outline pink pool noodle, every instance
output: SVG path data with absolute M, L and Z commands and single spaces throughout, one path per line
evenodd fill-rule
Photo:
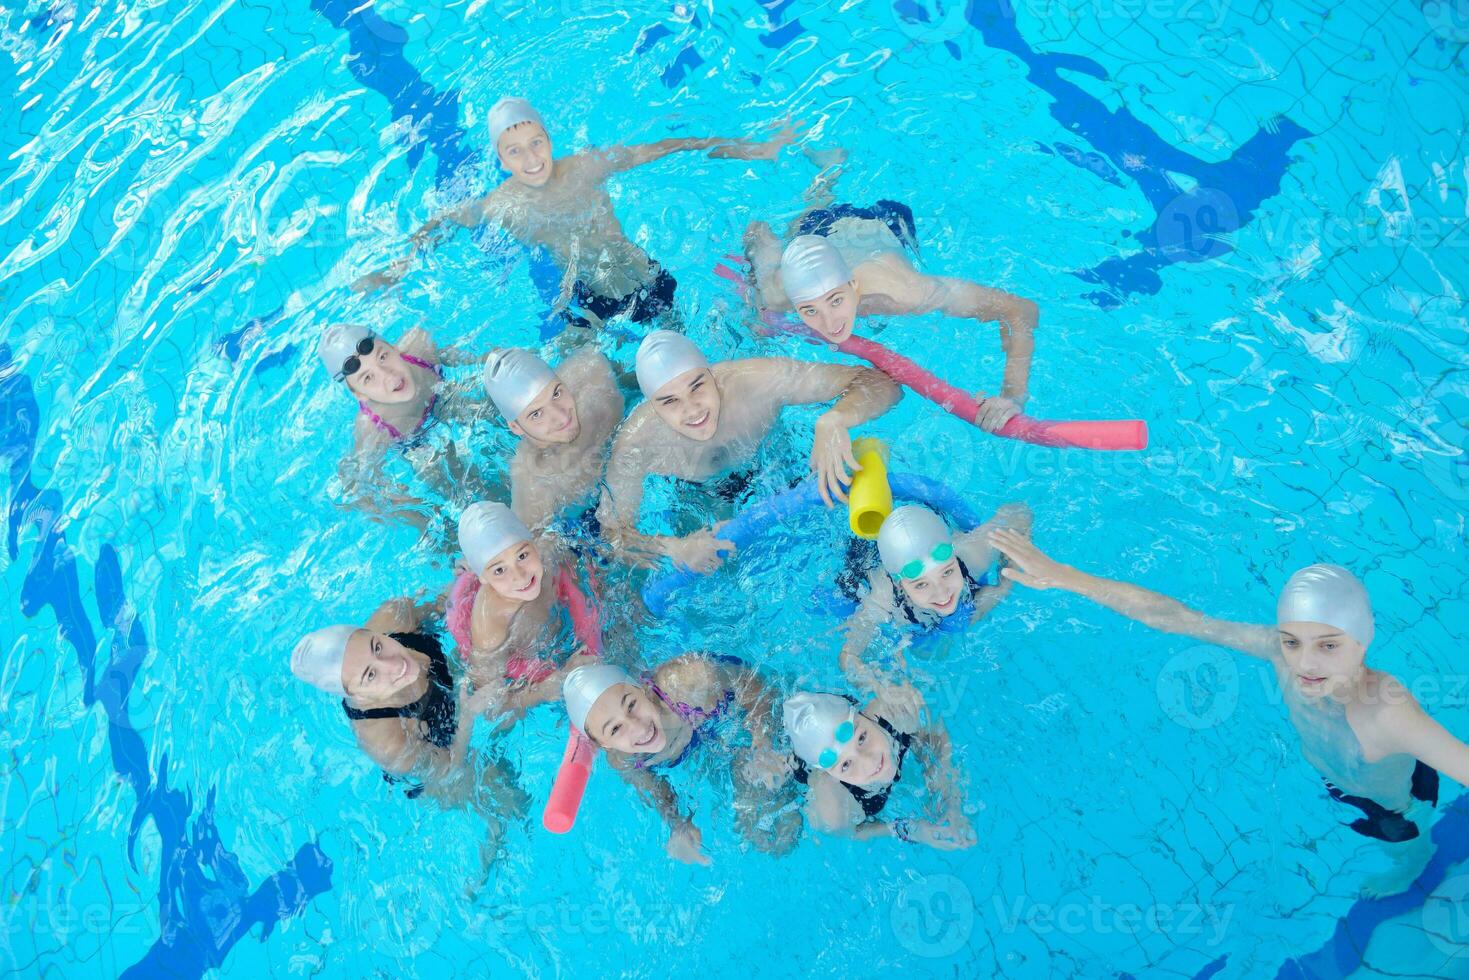
M 1043 446 L 1103 450 L 1140 450 L 1146 448 L 1148 439 L 1146 422 L 1139 420 L 1044 421 L 1018 414 L 994 434 Z M 894 380 L 915 391 L 957 417 L 974 425 L 981 406 L 973 396 L 938 378 L 911 360 L 867 338 L 853 336 L 835 346 L 838 350 L 866 360 Z
M 550 832 L 561 834 L 569 832 L 574 825 L 584 793 L 590 777 L 595 757 L 595 747 L 581 732 L 573 728 L 543 813 L 543 826 Z
M 587 737 L 573 726 L 571 730 L 559 769 L 543 812 L 543 826 L 552 833 L 563 834 L 572 830 L 595 761 L 595 748 Z M 602 650 L 600 619 L 595 608 L 567 574 L 558 574 L 556 582 L 557 595 L 566 606 L 577 638 L 590 653 L 600 657 Z
M 1148 441 L 1147 425 L 1143 420 L 1045 421 L 1018 414 L 994 434 L 1047 447 L 1104 450 L 1140 450 L 1146 448 Z M 970 424 L 974 424 L 981 405 L 973 396 L 938 378 L 911 360 L 871 340 L 854 336 L 836 346 L 838 350 L 866 360 L 893 379 Z M 730 265 L 717 263 L 714 272 L 738 286 L 742 296 L 748 298 L 751 288 L 746 278 Z M 820 340 L 802 328 L 793 328 L 787 319 L 766 309 L 761 314 L 762 321 L 774 331 L 803 333 Z M 743 263 L 741 257 L 729 255 L 730 262 Z

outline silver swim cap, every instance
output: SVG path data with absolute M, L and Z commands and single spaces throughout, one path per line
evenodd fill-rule
M 488 564 L 494 557 L 519 542 L 532 540 L 532 534 L 523 522 L 504 503 L 480 501 L 472 504 L 463 511 L 459 524 L 459 543 L 469 565 L 476 576 L 481 575 Z
M 530 351 L 517 348 L 503 348 L 491 352 L 486 359 L 483 371 L 483 379 L 487 392 L 507 423 L 516 419 L 525 409 L 547 386 L 556 382 L 558 378 L 545 361 Z
M 318 354 L 333 380 L 341 380 L 344 364 L 347 358 L 358 355 L 358 346 L 363 339 L 374 336 L 370 328 L 356 324 L 338 323 L 327 326 L 323 331 L 318 344 Z
M 533 122 L 545 128 L 540 115 L 528 101 L 519 97 L 505 97 L 496 102 L 488 114 L 487 123 L 491 145 L 498 155 L 498 141 L 506 130 L 525 122 Z
M 876 539 L 882 564 L 890 576 L 898 579 L 906 566 L 916 561 L 921 569 L 948 559 L 934 557 L 935 549 L 948 544 L 952 554 L 952 536 L 949 528 L 942 518 L 927 508 L 919 505 L 909 504 L 897 508 L 883 521 Z
M 580 666 L 567 674 L 563 681 L 563 697 L 571 724 L 579 730 L 585 731 L 585 718 L 599 698 L 610 688 L 618 684 L 638 685 L 626 671 L 612 665 L 599 663 Z
M 853 722 L 857 708 L 845 698 L 831 694 L 802 692 L 789 696 L 783 707 L 783 723 L 794 752 L 808 767 L 827 769 L 835 764 L 841 748 L 851 737 L 851 728 L 846 729 L 845 738 L 841 738 L 843 726 Z
M 640 389 L 646 398 L 652 399 L 656 392 L 671 380 L 691 370 L 708 368 L 709 364 L 702 352 L 683 335 L 669 330 L 656 330 L 649 333 L 640 344 L 635 357 L 635 370 Z
M 793 239 L 786 247 L 782 255 L 780 268 L 783 286 L 788 298 L 794 303 L 815 299 L 851 281 L 853 277 L 845 261 L 835 247 L 823 237 L 814 235 L 802 235 Z
M 359 627 L 346 625 L 335 625 L 313 631 L 302 638 L 294 649 L 291 662 L 291 670 L 298 679 L 328 693 L 341 697 L 347 696 L 342 680 L 342 670 L 347 643 Z
M 1375 628 L 1370 599 L 1363 583 L 1350 571 L 1340 566 L 1325 564 L 1315 564 L 1302 569 L 1292 575 L 1281 592 L 1277 606 L 1277 623 L 1309 622 L 1337 627 L 1367 648 L 1374 637 Z

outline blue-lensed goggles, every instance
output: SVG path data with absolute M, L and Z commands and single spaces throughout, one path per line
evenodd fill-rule
M 844 745 L 852 739 L 855 729 L 854 721 L 850 718 L 837 727 L 833 735 L 834 745 L 822 751 L 817 760 L 818 767 L 825 769 L 830 768 L 837 763 L 839 755 L 839 746 Z
M 944 542 L 934 547 L 930 555 L 931 563 L 940 564 L 948 561 L 953 556 L 953 545 L 949 542 Z M 916 578 L 923 574 L 925 567 L 925 562 L 921 559 L 914 559 L 904 565 L 899 571 L 899 577 L 907 579 Z

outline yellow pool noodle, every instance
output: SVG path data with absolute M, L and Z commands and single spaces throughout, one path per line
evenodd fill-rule
M 848 494 L 850 530 L 858 537 L 869 540 L 876 539 L 881 525 L 893 508 L 893 498 L 887 475 L 888 447 L 878 439 L 865 437 L 852 441 L 852 451 L 861 467 L 854 475 Z

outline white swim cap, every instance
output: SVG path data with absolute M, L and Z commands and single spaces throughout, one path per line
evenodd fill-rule
M 571 724 L 578 729 L 584 731 L 586 717 L 599 698 L 611 687 L 618 684 L 628 684 L 636 686 L 636 682 L 625 670 L 609 664 L 600 663 L 580 666 L 567 674 L 563 681 L 563 697 Z
M 794 752 L 808 767 L 826 769 L 835 764 L 841 748 L 853 735 L 850 728 L 845 732 L 846 738 L 839 738 L 843 727 L 853 722 L 857 709 L 848 699 L 830 694 L 801 692 L 787 698 L 783 707 L 783 723 Z
M 504 503 L 480 501 L 466 507 L 459 520 L 459 544 L 474 575 L 482 574 L 487 564 L 498 554 L 520 542 L 532 540 L 532 534 L 523 522 Z
M 507 422 L 515 420 L 525 409 L 547 386 L 556 382 L 558 378 L 545 361 L 530 351 L 518 348 L 503 348 L 491 352 L 486 359 L 483 371 L 483 380 L 488 394 Z
M 368 327 L 356 324 L 338 323 L 327 326 L 322 333 L 318 345 L 318 355 L 334 380 L 341 380 L 344 363 L 349 357 L 356 356 L 359 343 L 364 339 L 373 336 L 373 332 Z
M 1370 645 L 1375 631 L 1370 599 L 1363 583 L 1350 571 L 1340 566 L 1325 564 L 1317 564 L 1301 569 L 1292 575 L 1281 592 L 1277 606 L 1277 623 L 1312 622 L 1336 627 L 1351 636 L 1365 647 Z
M 851 281 L 853 277 L 845 261 L 835 247 L 823 237 L 815 235 L 802 235 L 793 239 L 786 247 L 782 255 L 780 268 L 783 286 L 788 298 L 794 303 L 815 299 Z
M 525 122 L 534 122 L 545 128 L 539 113 L 526 99 L 518 97 L 505 97 L 496 102 L 489 112 L 487 120 L 491 147 L 498 153 L 498 141 L 506 130 Z
M 684 335 L 668 330 L 654 330 L 647 335 L 640 344 L 635 357 L 635 372 L 640 389 L 646 398 L 652 398 L 659 389 L 678 376 L 690 370 L 708 368 L 708 361 L 700 350 Z
M 882 564 L 890 576 L 898 578 L 904 567 L 917 560 L 923 568 L 948 558 L 936 559 L 933 554 L 936 548 L 946 544 L 952 546 L 952 535 L 945 521 L 928 508 L 919 505 L 909 504 L 897 508 L 883 521 L 876 539 Z
M 346 692 L 342 680 L 342 670 L 347 642 L 360 627 L 345 625 L 335 625 L 313 631 L 302 638 L 294 649 L 291 662 L 291 670 L 298 679 L 328 693 L 345 698 Z

